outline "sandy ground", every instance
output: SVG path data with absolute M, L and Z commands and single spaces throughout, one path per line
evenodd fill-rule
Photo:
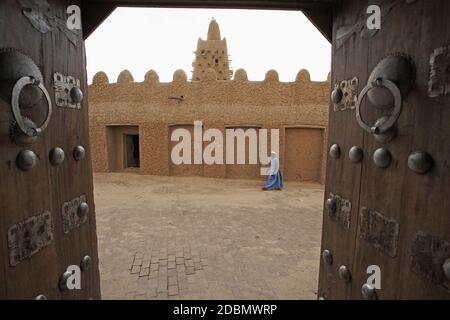
M 199 177 L 164 177 L 139 175 L 135 173 L 95 174 L 94 179 L 102 293 L 103 299 L 316 299 L 320 248 L 323 194 L 323 186 L 315 184 L 286 183 L 284 191 L 262 192 L 262 181 L 221 179 L 214 179 Z

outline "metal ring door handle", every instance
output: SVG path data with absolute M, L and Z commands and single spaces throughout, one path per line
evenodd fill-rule
M 402 100 L 402 95 L 400 90 L 394 82 L 387 79 L 377 78 L 374 82 L 370 82 L 361 92 L 358 98 L 356 105 L 356 118 L 359 125 L 363 129 L 369 133 L 379 135 L 387 132 L 394 126 L 398 119 L 402 110 L 403 101 Z M 362 101 L 369 91 L 376 87 L 384 87 L 390 91 L 394 98 L 394 108 L 393 113 L 389 116 L 388 120 L 384 122 L 378 126 L 369 126 L 362 118 L 360 111 Z
M 19 129 L 25 134 L 30 137 L 39 135 L 45 130 L 49 123 L 52 113 L 52 104 L 50 96 L 44 85 L 33 77 L 31 76 L 24 76 L 18 80 L 15 84 L 13 88 L 11 100 L 11 105 L 14 118 L 17 123 Z M 28 85 L 36 85 L 43 93 L 47 101 L 48 109 L 47 117 L 43 123 L 37 128 L 31 128 L 26 125 L 23 117 L 20 111 L 19 100 L 20 94 L 23 88 Z

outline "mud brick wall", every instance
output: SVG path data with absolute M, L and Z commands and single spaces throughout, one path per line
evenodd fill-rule
M 174 73 L 173 82 L 161 83 L 156 72 L 152 70 L 147 73 L 143 82 L 135 82 L 130 72 L 125 70 L 119 76 L 116 83 L 110 83 L 106 74 L 102 71 L 96 74 L 89 88 L 89 113 L 90 137 L 94 171 L 105 172 L 116 170 L 112 164 L 114 149 L 108 136 L 108 128 L 132 126 L 138 127 L 140 150 L 140 173 L 154 175 L 202 175 L 210 177 L 261 179 L 258 166 L 222 165 L 201 165 L 195 168 L 185 165 L 175 168 L 170 159 L 171 146 L 170 133 L 175 128 L 184 127 L 188 129 L 192 127 L 195 121 L 203 121 L 203 132 L 209 128 L 219 128 L 224 134 L 224 145 L 226 128 L 246 128 L 251 127 L 280 130 L 280 162 L 282 171 L 286 170 L 288 180 L 299 180 L 323 182 L 325 173 L 330 81 L 316 82 L 310 80 L 309 71 L 300 70 L 294 82 L 280 82 L 276 71 L 270 70 L 263 81 L 248 81 L 245 69 L 236 70 L 233 80 L 217 80 L 216 72 L 209 68 L 201 81 L 188 81 L 184 71 L 178 70 Z

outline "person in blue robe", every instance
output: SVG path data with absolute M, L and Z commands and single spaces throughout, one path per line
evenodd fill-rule
M 283 186 L 284 186 L 283 179 L 281 171 L 279 167 L 279 161 L 277 157 L 276 152 L 272 151 L 271 153 L 271 157 L 270 168 L 268 174 L 268 178 L 265 185 L 262 189 L 265 191 L 274 190 L 282 190 Z

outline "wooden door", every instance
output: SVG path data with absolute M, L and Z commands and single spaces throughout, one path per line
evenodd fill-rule
M 366 21 L 369 16 L 366 11 L 372 1 L 339 1 L 334 11 L 332 81 L 340 90 L 334 88 L 330 110 L 329 146 L 330 154 L 328 161 L 322 243 L 322 254 L 318 295 L 326 299 L 450 299 L 450 204 L 447 193 L 450 183 L 450 171 L 448 165 L 450 157 L 450 107 L 450 19 L 450 3 L 444 0 L 422 1 L 378 1 L 381 11 L 381 30 L 367 30 Z M 395 119 L 394 96 L 401 101 L 401 111 L 393 128 L 376 137 L 370 129 L 376 127 L 381 131 L 383 121 L 376 123 L 382 116 Z M 373 266 L 379 267 L 381 288 L 370 278 Z M 362 121 L 368 125 L 365 131 L 357 119 L 358 97 L 361 97 L 360 114 Z M 381 80 L 364 90 L 372 74 L 377 74 Z M 394 87 L 390 86 L 386 80 L 392 80 Z M 409 65 L 413 66 L 413 72 L 409 74 Z M 398 77 L 390 76 L 398 70 Z
M 80 5 L 80 1 L 58 0 L 27 1 L 5 0 L 0 2 L 0 181 L 0 299 L 33 299 L 37 297 L 51 299 L 100 299 L 99 275 L 91 161 L 88 134 L 88 114 L 85 51 L 81 30 L 69 29 L 66 22 L 70 15 L 67 11 L 70 5 Z M 81 288 L 73 287 L 80 267 Z M 41 132 L 30 129 L 34 127 L 43 128 Z M 70 279 L 62 277 L 69 270 Z M 52 104 L 52 114 L 48 113 Z M 13 115 L 13 105 L 17 112 Z
M 267 177 L 261 175 L 261 166 L 257 163 L 251 163 L 250 158 L 251 151 L 255 156 L 259 156 L 259 147 L 257 134 L 253 138 L 257 137 L 252 142 L 251 133 L 247 135 L 248 131 L 256 130 L 256 134 L 260 128 L 259 126 L 244 125 L 246 126 L 226 126 L 225 133 L 226 134 L 227 130 L 234 130 L 234 134 L 232 139 L 225 139 L 224 144 L 225 151 L 228 148 L 234 149 L 234 158 L 232 163 L 226 163 L 225 172 L 226 178 L 233 179 L 266 179 Z M 243 163 L 239 163 L 238 156 L 239 152 L 246 152 L 245 153 Z M 231 146 L 227 146 L 227 143 L 234 144 Z M 244 151 L 240 151 L 240 147 L 245 149 Z M 239 133 L 244 133 L 239 137 Z M 226 162 L 226 154 L 224 159 Z M 256 147 L 253 150 L 252 147 Z
M 286 128 L 285 133 L 285 170 L 284 177 L 286 181 L 299 181 L 320 182 L 322 171 L 323 136 L 323 129 L 313 128 Z

